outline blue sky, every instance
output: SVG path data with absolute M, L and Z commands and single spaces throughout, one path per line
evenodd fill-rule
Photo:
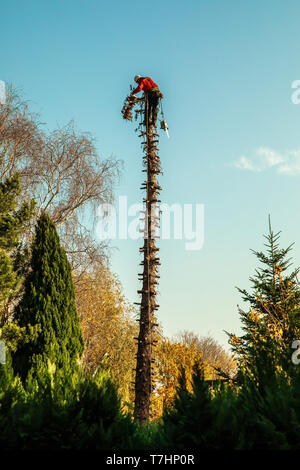
M 150 75 L 159 85 L 164 95 L 164 109 L 170 130 L 170 140 L 161 135 L 160 152 L 164 174 L 160 179 L 163 201 L 169 203 L 201 203 L 205 205 L 205 239 L 202 251 L 185 251 L 183 241 L 161 241 L 160 319 L 166 334 L 172 335 L 181 329 L 190 329 L 201 335 L 209 333 L 225 345 L 227 341 L 224 330 L 240 332 L 240 325 L 236 304 L 243 304 L 234 286 L 249 287 L 248 279 L 257 264 L 249 249 L 261 249 L 269 212 L 275 230 L 282 230 L 282 246 L 296 241 L 293 253 L 295 264 L 300 265 L 299 215 L 300 173 L 300 106 L 292 103 L 292 82 L 300 78 L 299 51 L 300 36 L 299 29 L 300 3 L 296 0 L 222 0 L 152 1 L 150 6 L 138 1 L 60 0 L 10 0 L 1 4 L 0 54 L 0 78 L 23 90 L 33 109 L 41 113 L 42 119 L 50 129 L 74 119 L 79 129 L 94 133 L 101 158 L 113 156 L 124 160 L 124 171 L 115 196 L 127 195 L 129 204 L 141 201 L 140 183 L 143 179 L 140 144 L 134 130 L 135 126 L 122 120 L 120 111 L 134 74 Z M 130 301 L 137 301 L 140 240 L 113 241 L 112 268 L 119 276 Z

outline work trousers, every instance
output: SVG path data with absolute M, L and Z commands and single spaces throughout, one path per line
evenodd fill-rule
M 158 113 L 158 108 L 160 96 L 160 92 L 158 88 L 156 87 L 152 87 L 148 92 L 146 96 L 147 98 L 147 115 L 148 123 L 151 124 L 156 124 L 157 117 Z

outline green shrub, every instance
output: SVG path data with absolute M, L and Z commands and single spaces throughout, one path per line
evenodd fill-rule
M 85 377 L 83 373 L 79 371 L 70 373 L 60 370 L 54 373 L 46 369 L 42 360 L 33 376 L 29 376 L 25 384 L 11 374 L 11 370 L 7 365 L 0 367 L 0 380 L 1 384 L 7 379 L 5 387 L 1 389 L 0 400 L 0 448 L 9 450 L 16 449 L 54 450 L 65 449 L 120 449 L 132 446 L 129 437 L 134 435 L 135 427 L 130 416 L 122 413 L 120 401 L 115 385 L 111 381 L 107 372 L 100 371 L 96 377 Z

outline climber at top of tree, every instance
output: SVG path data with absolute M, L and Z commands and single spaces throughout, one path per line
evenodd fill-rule
M 148 111 L 147 115 L 149 124 L 156 124 L 158 109 L 159 99 L 163 98 L 163 95 L 159 89 L 157 84 L 149 77 L 143 77 L 139 75 L 134 76 L 134 81 L 139 85 L 132 91 L 131 96 L 135 96 L 136 94 L 143 90 L 145 95 L 148 101 Z
M 159 97 L 163 98 L 163 96 L 159 89 L 157 84 L 149 77 L 143 77 L 139 75 L 134 76 L 134 81 L 139 85 L 132 91 L 132 95 L 134 95 L 142 90 L 143 90 L 145 94 L 149 92 L 150 91 L 158 91 L 159 93 Z

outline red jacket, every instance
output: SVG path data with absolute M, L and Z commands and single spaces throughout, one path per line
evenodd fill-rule
M 153 81 L 150 77 L 141 77 L 143 78 L 139 79 L 139 84 L 135 90 L 133 90 L 132 94 L 135 94 L 141 91 L 142 90 L 144 90 L 144 93 L 146 93 L 153 87 L 157 87 L 159 86 L 155 83 Z

